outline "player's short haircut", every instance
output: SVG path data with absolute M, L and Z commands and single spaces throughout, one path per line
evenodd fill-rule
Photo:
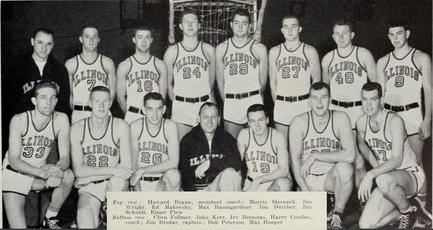
M 97 86 L 93 87 L 90 93 L 91 96 L 94 92 L 108 92 L 106 93 L 110 94 L 110 89 L 108 87 L 102 86 Z
M 264 112 L 266 117 L 268 117 L 265 107 L 263 104 L 254 104 L 250 106 L 247 110 L 247 117 L 249 117 L 249 113 L 254 112 L 262 111 Z
M 138 31 L 149 31 L 152 37 L 153 35 L 153 31 L 150 27 L 146 26 L 138 26 L 140 27 L 136 27 L 134 30 L 133 38 L 136 34 L 137 32 Z
M 391 28 L 399 27 L 403 27 L 405 31 L 406 30 L 409 30 L 407 22 L 401 19 L 397 19 L 389 21 L 387 27 L 387 31 Z
M 248 18 L 248 22 L 251 23 L 251 15 L 249 11 L 247 10 L 249 9 L 239 8 L 233 13 L 233 15 L 231 20 L 233 23 L 233 20 L 236 14 L 237 15 L 242 16 L 246 16 Z
M 335 26 L 340 26 L 347 25 L 349 27 L 350 31 L 350 32 L 354 32 L 354 24 L 352 20 L 348 18 L 343 18 L 341 19 L 340 19 L 333 24 L 333 28 L 337 27 Z
M 81 35 L 82 35 L 85 29 L 88 28 L 93 28 L 97 30 L 98 31 L 98 35 L 100 31 L 98 27 L 99 26 L 97 26 L 94 24 L 87 24 L 83 26 L 81 31 Z
M 199 23 L 201 23 L 200 17 L 198 12 L 196 10 L 192 9 L 188 9 L 184 10 L 181 14 L 180 18 L 180 22 L 178 23 L 182 23 L 183 17 L 188 14 L 191 14 L 195 15 Z
M 52 30 L 45 28 L 38 28 L 34 30 L 32 36 L 33 39 L 35 39 L 36 35 L 40 32 L 50 35 L 52 35 L 54 41 L 54 32 Z
M 311 91 L 316 90 L 316 91 L 318 90 L 322 90 L 320 89 L 326 88 L 328 92 L 329 97 L 331 94 L 330 88 L 328 84 L 323 82 L 316 82 L 312 84 L 309 92 L 310 92 L 311 95 Z
M 288 14 L 284 16 L 283 17 L 281 21 L 282 24 L 284 20 L 287 19 L 296 19 L 298 22 L 299 27 L 301 24 L 301 22 L 298 16 L 292 14 Z
M 204 107 L 215 107 L 217 111 L 218 116 L 220 116 L 220 112 L 217 105 L 215 103 L 211 102 L 206 102 L 203 104 L 202 105 L 199 110 L 199 115 L 200 115 Z
M 362 91 L 372 91 L 377 90 L 379 98 L 382 98 L 382 87 L 379 83 L 375 82 L 369 82 L 365 83 L 362 87 Z
M 147 101 L 152 100 L 158 100 L 162 101 L 163 106 L 165 103 L 164 99 L 160 93 L 155 92 L 151 92 L 149 93 L 148 93 L 144 96 L 143 101 L 145 107 L 147 102 Z
M 44 88 L 51 88 L 55 90 L 56 92 L 56 96 L 58 95 L 60 87 L 59 86 L 57 83 L 49 79 L 44 79 L 37 82 L 36 83 L 34 87 L 34 97 L 37 97 L 39 89 Z

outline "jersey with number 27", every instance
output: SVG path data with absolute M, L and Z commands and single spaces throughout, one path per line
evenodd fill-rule
M 210 93 L 209 76 L 209 71 L 210 63 L 204 54 L 203 46 L 203 42 L 199 42 L 196 47 L 192 50 L 187 50 L 183 45 L 181 41 L 176 44 L 178 50 L 178 54 L 173 66 L 174 88 L 173 90 L 175 95 L 186 97 L 199 97 L 211 94 Z
M 359 47 L 354 46 L 350 54 L 344 57 L 339 54 L 338 49 L 334 49 L 332 59 L 328 69 L 330 75 L 330 79 L 331 97 L 336 100 L 343 101 L 361 101 L 361 91 L 362 87 L 368 80 L 367 72 L 361 64 L 358 58 L 358 53 Z
M 145 63 L 141 63 L 133 56 L 129 57 L 131 65 L 130 71 L 128 72 L 126 80 L 127 98 L 127 106 L 133 106 L 141 109 L 143 102 L 143 98 L 147 93 L 152 92 L 159 92 L 159 84 L 158 86 L 160 75 L 155 64 L 155 57 L 151 56 L 149 60 Z
M 413 59 L 416 49 L 412 48 L 404 57 L 400 59 L 395 56 L 393 52 L 388 53 L 388 62 L 385 67 L 384 72 L 385 82 L 386 80 L 385 89 L 385 102 L 392 105 L 404 105 L 412 103 L 421 101 L 422 74 L 415 64 Z
M 73 94 L 73 101 L 74 105 L 88 105 L 89 100 L 90 96 L 90 91 L 96 86 L 103 86 L 108 87 L 108 75 L 103 67 L 102 60 L 103 55 L 99 54 L 97 58 L 91 63 L 87 63 L 82 59 L 81 55 L 76 55 L 77 64 L 77 68 L 73 76 L 72 82 Z

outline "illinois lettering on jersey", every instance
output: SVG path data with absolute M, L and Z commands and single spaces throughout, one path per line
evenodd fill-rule
M 279 48 L 279 52 L 275 63 L 277 70 L 277 75 L 276 94 L 284 96 L 294 96 L 302 95 L 308 93 L 310 87 L 311 73 L 309 62 L 305 54 L 305 43 L 301 43 L 295 50 L 291 51 L 282 43 Z
M 113 120 L 114 118 L 110 116 L 106 129 L 103 135 L 99 138 L 95 138 L 92 134 L 90 128 L 90 118 L 86 118 L 84 121 L 84 134 L 82 142 L 83 158 L 84 163 L 88 166 L 93 167 L 112 167 L 116 166 L 119 162 L 120 158 L 120 151 L 119 144 L 114 141 L 113 132 Z
M 90 91 L 96 86 L 104 86 L 108 87 L 108 76 L 106 72 L 103 67 L 102 60 L 102 56 L 100 53 L 93 63 L 87 63 L 82 59 L 81 55 L 76 55 L 77 63 L 77 68 L 73 76 L 72 82 L 73 92 L 73 100 L 74 105 L 88 105 L 90 95 Z
M 142 108 L 143 98 L 147 93 L 152 92 L 159 92 L 159 81 L 160 75 L 156 68 L 155 61 L 155 57 L 151 56 L 149 60 L 145 63 L 141 63 L 133 56 L 129 57 L 131 67 L 127 75 L 126 80 L 127 106 L 133 106 L 138 108 Z
M 371 128 L 370 121 L 370 117 L 367 116 L 366 123 L 365 137 L 364 138 L 366 142 L 372 151 L 377 161 L 380 165 L 384 163 L 392 158 L 392 141 L 388 140 L 385 133 L 387 125 L 389 125 L 389 121 L 393 115 L 398 116 L 391 112 L 387 112 L 386 116 L 384 121 L 379 129 L 375 131 Z M 410 147 L 407 137 L 404 141 L 403 148 L 403 157 L 401 165 L 396 169 L 405 169 L 416 165 L 416 159 L 415 155 L 413 151 Z
M 224 89 L 225 93 L 237 93 L 248 92 L 260 89 L 259 74 L 259 63 L 257 59 L 252 52 L 252 47 L 255 41 L 254 39 L 250 39 L 246 44 L 240 47 L 236 46 L 231 38 L 229 38 L 227 48 L 222 60 L 224 65 Z
M 160 124 L 159 130 L 156 135 L 153 135 L 149 132 L 146 118 L 140 118 L 142 123 L 142 129 L 138 141 L 138 150 L 139 156 L 138 154 L 139 159 L 135 159 L 138 161 L 138 167 L 146 167 L 158 164 L 168 160 L 168 141 L 165 134 L 165 119 L 162 119 L 161 126 Z
M 329 113 L 329 119 L 326 125 L 323 130 L 319 131 L 315 126 L 312 116 L 312 111 L 308 112 L 308 125 L 306 134 L 303 140 L 303 152 L 301 155 L 301 161 L 303 161 L 309 157 L 312 153 L 319 152 L 329 152 L 342 149 L 341 142 L 339 138 L 335 135 L 334 128 L 334 111 L 330 110 Z M 309 172 L 316 174 L 323 174 L 328 172 L 335 164 L 332 163 L 321 161 L 316 160 L 312 165 Z
M 206 57 L 203 50 L 203 42 L 199 42 L 196 47 L 192 50 L 187 50 L 183 45 L 181 41 L 175 45 L 177 45 L 178 53 L 174 63 L 173 69 L 174 83 L 174 94 L 176 95 L 188 97 L 199 97 L 209 95 L 211 91 L 209 84 L 209 68 L 210 62 Z
M 358 53 L 359 47 L 354 46 L 350 54 L 344 57 L 339 54 L 338 49 L 333 50 L 333 56 L 328 69 L 330 75 L 330 79 L 331 97 L 336 100 L 343 101 L 357 101 L 361 100 L 361 91 L 362 87 L 368 80 L 367 72 L 361 64 L 358 58 Z
M 385 67 L 384 71 L 384 75 L 386 80 L 385 89 L 385 102 L 394 105 L 404 105 L 409 104 L 415 102 L 421 102 L 422 74 L 415 64 L 413 59 L 416 49 L 412 48 L 404 57 L 400 59 L 395 56 L 393 52 L 388 53 L 388 62 Z M 401 93 L 403 92 L 411 92 L 409 93 Z
M 254 179 L 256 177 L 270 173 L 278 169 L 278 161 L 277 154 L 272 145 L 272 136 L 274 129 L 272 128 L 268 128 L 268 136 L 265 142 L 262 144 L 257 143 L 253 132 L 250 127 L 249 132 L 249 137 L 248 146 L 245 151 L 244 155 L 246 163 L 248 170 L 247 175 Z

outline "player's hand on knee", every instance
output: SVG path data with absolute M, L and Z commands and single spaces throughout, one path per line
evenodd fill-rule
M 114 167 L 112 175 L 113 173 L 113 175 L 121 178 L 126 180 L 130 178 L 132 173 L 131 170 L 123 168 L 115 168 Z
M 363 202 L 365 202 L 370 198 L 372 185 L 373 179 L 372 174 L 368 173 L 363 177 L 363 178 L 359 186 L 358 193 L 358 199 L 359 199 Z
M 424 121 L 421 124 L 421 125 L 418 131 L 419 137 L 420 139 L 424 140 L 428 138 L 431 134 L 431 129 L 430 124 Z
M 45 187 L 50 188 L 54 188 L 59 186 L 61 182 L 61 178 L 57 176 L 53 175 L 54 176 L 50 176 L 47 180 L 45 184 Z
M 131 186 L 135 186 L 142 176 L 142 174 L 143 174 L 141 170 L 136 170 L 138 171 L 135 171 L 132 175 L 130 179 L 130 184 Z

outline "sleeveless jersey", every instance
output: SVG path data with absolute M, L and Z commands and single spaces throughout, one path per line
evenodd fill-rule
M 237 47 L 233 42 L 231 38 L 229 38 L 226 52 L 223 57 L 224 73 L 224 92 L 233 94 L 237 93 L 241 93 L 253 91 L 260 89 L 259 74 L 259 63 L 257 58 L 253 55 L 252 51 L 252 47 L 255 40 L 251 38 L 246 44 L 241 47 Z
M 409 104 L 415 102 L 421 102 L 422 74 L 415 64 L 413 59 L 416 49 L 412 48 L 403 58 L 399 59 L 391 51 L 388 55 L 388 62 L 385 67 L 384 71 L 384 75 L 386 80 L 385 89 L 385 102 L 391 105 L 404 105 Z
M 168 160 L 168 143 L 167 139 L 165 135 L 165 119 L 162 120 L 158 133 L 155 135 L 150 134 L 147 125 L 147 121 L 145 117 L 141 118 L 142 122 L 142 128 L 141 133 L 138 140 L 138 154 L 139 159 L 134 159 L 138 161 L 138 167 L 146 167 L 158 164 L 167 160 Z
M 22 146 L 21 150 L 20 159 L 21 160 L 35 167 L 39 168 L 45 164 L 48 155 L 53 145 L 54 141 L 56 137 L 54 129 L 54 114 L 52 114 L 51 118 L 47 124 L 40 131 L 35 127 L 31 111 L 26 111 L 27 121 L 27 129 L 25 133 L 21 136 Z M 6 162 L 5 165 L 8 164 L 8 152 L 5 157 Z
M 262 175 L 268 174 L 278 169 L 278 165 L 277 154 L 274 150 L 272 144 L 272 138 L 273 128 L 268 128 L 268 136 L 265 142 L 262 144 L 257 143 L 253 131 L 249 127 L 249 143 L 244 155 L 248 171 L 247 175 L 254 179 L 255 178 Z
M 379 130 L 373 131 L 370 125 L 370 117 L 367 117 L 365 135 L 365 140 L 368 145 L 374 154 L 375 157 L 379 164 L 380 165 L 392 158 L 392 141 L 388 140 L 385 134 L 385 131 L 389 116 L 392 112 L 387 112 L 385 119 Z M 403 152 L 403 159 L 401 165 L 396 169 L 405 169 L 416 165 L 416 159 L 415 155 L 413 151 L 410 147 L 409 143 L 406 136 L 404 143 Z
M 330 74 L 330 78 L 331 98 L 340 101 L 361 101 L 361 91 L 362 87 L 368 80 L 367 72 L 361 64 L 358 58 L 358 53 L 359 47 L 354 46 L 352 50 L 348 56 L 343 57 L 338 53 L 338 49 L 333 50 L 333 57 L 331 62 L 328 68 Z
M 305 43 L 300 43 L 300 45 L 293 51 L 288 50 L 284 43 L 282 43 L 279 48 L 279 53 L 277 57 L 275 65 L 277 69 L 276 88 L 276 94 L 284 96 L 296 96 L 303 95 L 308 93 L 310 88 L 311 72 L 309 62 L 305 54 Z
M 329 152 L 342 149 L 340 139 L 336 135 L 334 131 L 334 111 L 330 110 L 329 113 L 330 114 L 329 119 L 324 129 L 320 131 L 316 129 L 312 116 L 312 111 L 308 112 L 308 124 L 307 133 L 303 140 L 303 153 L 301 156 L 301 163 L 310 156 L 310 154 L 317 152 Z M 315 174 L 326 174 L 335 164 L 333 163 L 321 161 L 316 160 L 312 165 L 310 169 L 310 173 Z
M 177 45 L 178 53 L 173 67 L 174 87 L 174 94 L 185 97 L 199 97 L 210 94 L 209 77 L 209 69 L 210 63 L 204 54 L 203 46 L 203 42 L 198 42 L 197 47 L 190 51 L 185 49 L 181 42 L 178 42 Z
M 83 160 L 86 165 L 90 167 L 112 167 L 116 166 L 119 162 L 120 158 L 119 143 L 114 142 L 113 131 L 113 119 L 110 115 L 108 124 L 104 133 L 101 138 L 95 138 L 92 134 L 90 128 L 90 118 L 86 118 L 84 128 L 84 134 L 82 142 L 82 147 L 84 156 Z
M 132 106 L 139 108 L 143 107 L 143 98 L 147 93 L 152 92 L 159 92 L 159 86 L 158 84 L 160 76 L 155 64 L 155 57 L 151 56 L 149 60 L 145 63 L 140 63 L 134 56 L 130 56 L 129 58 L 131 65 L 131 67 L 127 75 L 126 82 L 127 103 L 126 101 L 127 107 Z
M 93 63 L 87 63 L 82 59 L 81 55 L 76 55 L 77 63 L 77 68 L 73 76 L 72 83 L 73 97 L 73 101 L 74 105 L 88 105 L 90 95 L 90 91 L 96 86 L 104 86 L 108 87 L 108 76 L 102 65 L 102 56 L 100 53 Z

